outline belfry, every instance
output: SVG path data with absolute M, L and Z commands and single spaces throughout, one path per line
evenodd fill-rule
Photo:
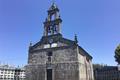
M 50 8 L 49 8 L 48 12 L 48 16 L 45 21 L 44 24 L 44 36 L 46 36 L 60 33 L 60 25 L 62 21 L 60 17 L 59 10 L 55 4 L 54 2 Z
M 48 12 L 47 18 L 45 19 L 44 26 L 44 30 L 43 35 L 40 41 L 39 41 L 35 44 L 34 45 L 30 45 L 29 49 L 28 60 L 28 64 L 26 67 L 26 80 L 94 80 L 93 75 L 92 58 L 82 47 L 78 45 L 78 42 L 76 34 L 75 36 L 75 40 L 70 40 L 66 38 L 65 39 L 61 33 L 61 26 L 62 20 L 59 13 L 59 10 L 56 4 L 54 3 L 53 3 L 50 8 L 49 8 L 47 12 Z

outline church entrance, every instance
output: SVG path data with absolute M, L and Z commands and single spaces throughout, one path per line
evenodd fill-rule
M 52 80 L 52 69 L 47 69 L 47 80 Z

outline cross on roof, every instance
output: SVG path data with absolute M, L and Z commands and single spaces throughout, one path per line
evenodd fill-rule
M 55 3 L 55 0 L 52 0 L 52 3 Z

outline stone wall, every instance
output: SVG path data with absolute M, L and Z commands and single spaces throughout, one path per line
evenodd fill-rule
M 34 51 L 31 51 L 29 54 L 29 59 L 28 61 L 29 63 L 27 67 L 26 80 L 47 80 L 47 69 L 52 69 L 52 80 L 93 80 L 93 76 L 92 65 L 91 59 L 89 59 L 84 55 L 81 54 L 79 50 L 76 46 L 73 46 L 69 47 L 61 47 L 45 49 Z M 48 60 L 48 53 L 51 52 L 52 52 L 52 55 L 49 57 L 51 57 L 51 61 Z M 35 48 L 34 50 L 36 50 Z
M 77 80 L 79 80 L 79 64 L 76 62 L 78 61 L 76 49 L 73 47 L 65 49 L 52 50 L 53 55 L 52 55 L 51 59 L 52 59 L 51 63 L 52 67 L 51 67 L 53 70 L 53 80 L 62 80 L 60 79 L 67 80 L 74 80 L 72 79 Z M 45 51 L 38 52 L 32 53 L 29 54 L 29 63 L 27 67 L 27 72 L 26 77 L 27 75 L 27 80 L 47 80 L 45 79 L 46 77 L 46 70 L 47 66 L 46 64 L 48 60 L 48 56 L 47 55 L 48 51 L 45 50 Z

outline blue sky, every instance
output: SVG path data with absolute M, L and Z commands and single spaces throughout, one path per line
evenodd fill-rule
M 79 45 L 83 47 L 87 52 L 93 56 L 93 63 L 101 63 L 111 65 L 115 65 L 117 64 L 114 59 L 114 51 L 116 47 L 120 42 L 120 4 L 119 6 L 120 0 L 69 0 L 56 0 L 56 4 L 57 4 L 60 10 L 61 17 L 63 21 L 62 26 L 62 32 L 63 36 L 69 39 L 74 39 L 74 34 L 77 34 L 79 42 Z M 5 63 L 19 65 L 23 65 L 27 64 L 28 52 L 29 43 L 32 41 L 34 43 L 38 42 L 41 38 L 43 34 L 43 23 L 45 19 L 47 16 L 47 12 L 46 12 L 50 6 L 52 0 L 0 0 L 0 61 L 1 63 Z

